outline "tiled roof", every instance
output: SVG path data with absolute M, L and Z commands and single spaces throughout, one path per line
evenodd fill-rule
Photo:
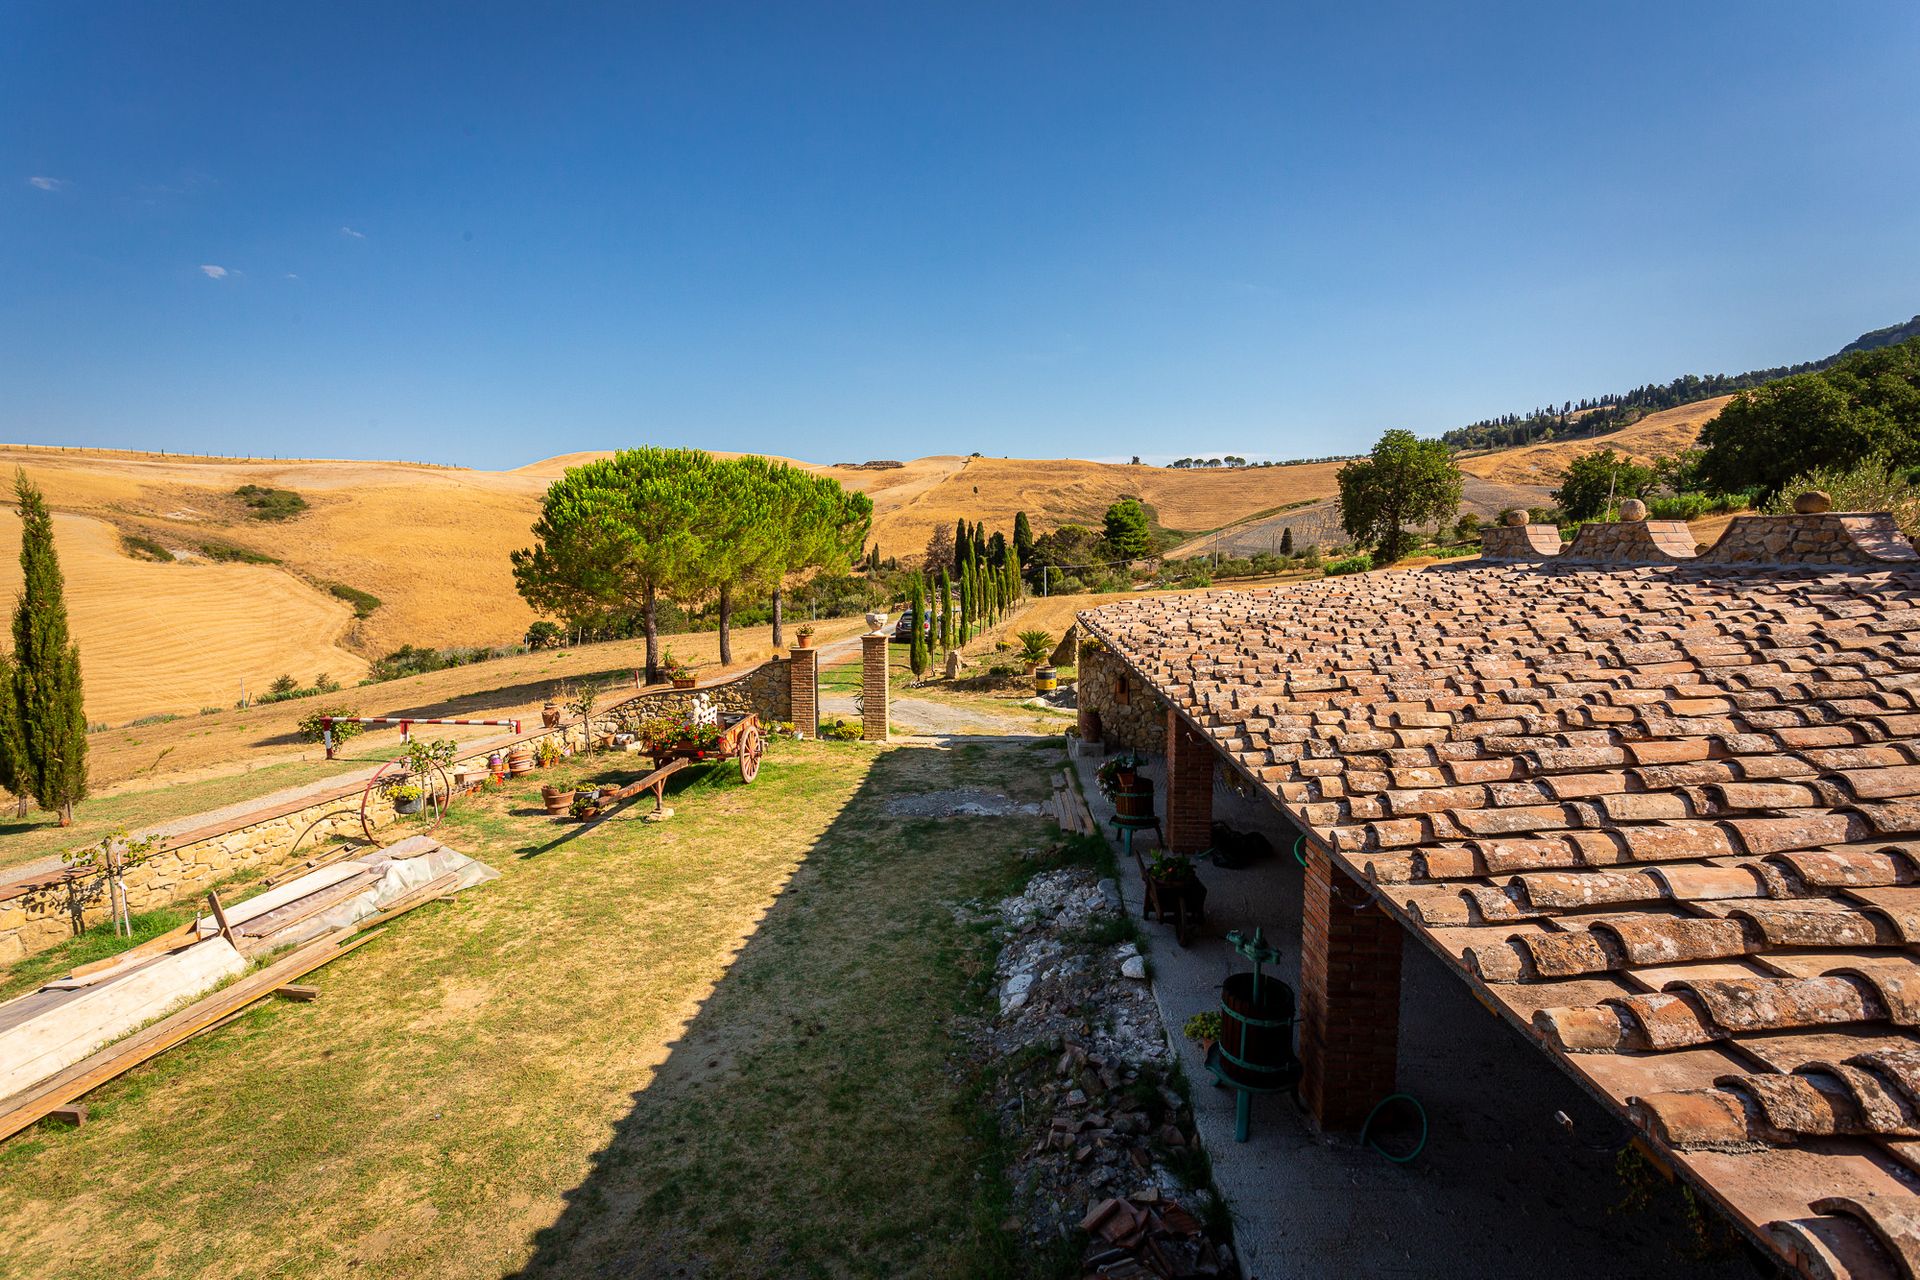
M 1480 564 L 1338 578 L 1267 590 L 1150 597 L 1086 611 L 1080 619 L 1358 877 L 1371 880 L 1396 916 L 1461 969 L 1486 1000 L 1553 1052 L 1760 1237 L 1810 1275 L 1914 1275 L 1920 1267 L 1920 687 L 1920 567 L 1750 569 L 1662 564 L 1605 567 L 1565 564 Z

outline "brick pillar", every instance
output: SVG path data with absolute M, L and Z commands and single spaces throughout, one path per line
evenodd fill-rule
M 818 738 L 818 651 L 811 648 L 793 648 L 788 668 L 791 717 L 797 731 L 808 739 Z
M 1169 848 L 1175 852 L 1197 853 L 1210 848 L 1215 754 L 1212 744 L 1204 735 L 1190 728 L 1170 707 L 1167 712 L 1166 770 L 1167 776 L 1166 831 Z
M 889 736 L 889 707 L 888 634 L 881 632 L 862 635 L 862 682 L 863 738 L 868 741 L 886 742 Z
M 1402 947 L 1402 928 L 1377 905 L 1370 902 L 1367 890 L 1333 865 L 1326 851 L 1310 840 L 1305 874 L 1299 994 L 1300 1050 L 1304 1071 L 1299 1093 L 1320 1129 L 1331 1133 L 1357 1130 L 1373 1106 L 1395 1090 Z

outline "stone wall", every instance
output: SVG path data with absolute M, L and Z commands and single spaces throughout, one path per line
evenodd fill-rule
M 597 721 L 609 717 L 622 732 L 633 732 L 639 723 L 658 715 L 689 712 L 696 699 L 704 694 L 711 705 L 726 711 L 749 711 L 757 713 L 763 721 L 791 721 L 792 709 L 788 659 L 776 658 L 730 682 L 687 690 L 670 689 L 640 694 L 596 716 Z
M 1083 635 L 1079 644 L 1076 698 L 1083 726 L 1089 722 L 1089 711 L 1099 715 L 1102 741 L 1112 750 L 1124 749 L 1160 753 L 1166 751 L 1167 709 L 1161 698 L 1129 672 L 1121 661 L 1090 635 Z
M 1885 513 L 1856 514 L 1820 513 L 1784 515 L 1750 515 L 1736 517 L 1713 547 L 1700 556 L 1702 563 L 1727 564 L 1810 564 L 1861 565 L 1891 562 L 1911 562 L 1919 558 L 1912 544 L 1901 534 L 1892 516 Z
M 1483 526 L 1481 530 L 1482 559 L 1493 561 L 1517 561 L 1534 560 L 1559 555 L 1562 545 L 1557 527 L 1546 524 L 1529 524 L 1520 526 L 1494 525 Z
M 339 838 L 360 837 L 359 807 L 365 780 L 299 797 L 267 809 L 251 809 L 225 821 L 203 814 L 137 831 L 135 836 L 159 835 L 164 846 L 125 875 L 130 909 L 137 913 L 201 897 L 209 887 L 238 873 L 266 873 L 299 853 L 302 857 Z M 595 713 L 596 728 L 609 722 L 627 726 L 664 710 L 688 708 L 701 692 L 723 709 L 756 711 L 764 720 L 790 720 L 789 661 L 776 658 L 728 682 L 693 690 L 664 690 L 641 694 Z M 74 890 L 64 870 L 0 887 L 0 965 L 8 965 L 72 937 Z M 96 881 L 81 882 L 81 919 L 87 926 L 107 919 L 107 906 Z M 550 737 L 577 748 L 586 741 L 578 723 L 509 740 L 534 744 Z M 455 767 L 481 765 L 492 751 L 505 750 L 508 740 L 493 740 L 480 750 L 461 757 Z
M 1574 542 L 1562 549 L 1553 525 L 1492 526 L 1482 529 L 1482 560 L 1502 562 L 1556 561 L 1573 564 L 1640 563 L 1685 563 L 1776 567 L 1913 564 L 1920 556 L 1888 513 L 1809 513 L 1736 516 L 1713 547 L 1701 551 L 1685 521 L 1661 520 L 1594 522 L 1581 526 Z
M 1580 527 L 1573 542 L 1561 553 L 1561 559 L 1568 562 L 1627 563 L 1669 563 L 1693 558 L 1698 550 L 1690 528 L 1684 520 L 1654 520 L 1648 519 L 1588 523 Z

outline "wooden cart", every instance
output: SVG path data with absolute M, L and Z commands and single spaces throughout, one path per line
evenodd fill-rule
M 689 741 L 647 744 L 657 770 L 671 762 L 704 763 L 737 758 L 743 783 L 752 783 L 758 774 L 764 751 L 764 735 L 757 714 L 750 712 L 723 712 L 719 713 L 721 731 L 718 742 L 710 746 L 701 746 Z

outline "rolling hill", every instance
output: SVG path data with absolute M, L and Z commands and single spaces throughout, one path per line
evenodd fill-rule
M 318 460 L 260 461 L 0 445 L 0 466 L 25 468 L 58 512 L 57 533 L 83 658 L 90 720 L 121 724 L 138 717 L 231 705 L 244 687 L 256 693 L 283 672 L 305 684 L 322 671 L 349 684 L 364 673 L 367 660 L 403 645 L 487 645 L 516 641 L 535 617 L 513 590 L 508 553 L 526 544 L 542 491 L 566 468 L 602 454 L 568 454 L 499 472 L 404 463 Z M 1153 506 L 1163 527 L 1200 534 L 1216 530 L 1245 552 L 1267 548 L 1290 519 L 1300 541 L 1334 542 L 1331 502 L 1338 462 L 1262 468 L 1184 470 L 1083 461 L 934 456 L 886 466 L 796 463 L 872 495 L 876 505 L 875 537 L 886 555 L 917 557 L 934 527 L 963 518 L 1006 529 L 1023 509 L 1039 533 L 1066 522 L 1095 524 L 1113 500 L 1135 495 Z M 1550 443 L 1462 459 L 1471 477 L 1468 509 L 1487 514 L 1537 495 L 1571 456 L 1605 445 L 1642 455 L 1685 447 L 1721 401 L 1656 414 L 1604 439 Z M 258 520 L 233 491 L 248 484 L 296 492 L 308 506 L 289 520 Z M 18 586 L 17 521 L 0 518 L 0 600 Z M 331 589 L 335 584 L 374 596 L 380 603 L 362 618 Z M 142 540 L 156 559 L 137 559 L 120 545 L 123 534 Z M 232 560 L 236 547 L 257 562 Z

